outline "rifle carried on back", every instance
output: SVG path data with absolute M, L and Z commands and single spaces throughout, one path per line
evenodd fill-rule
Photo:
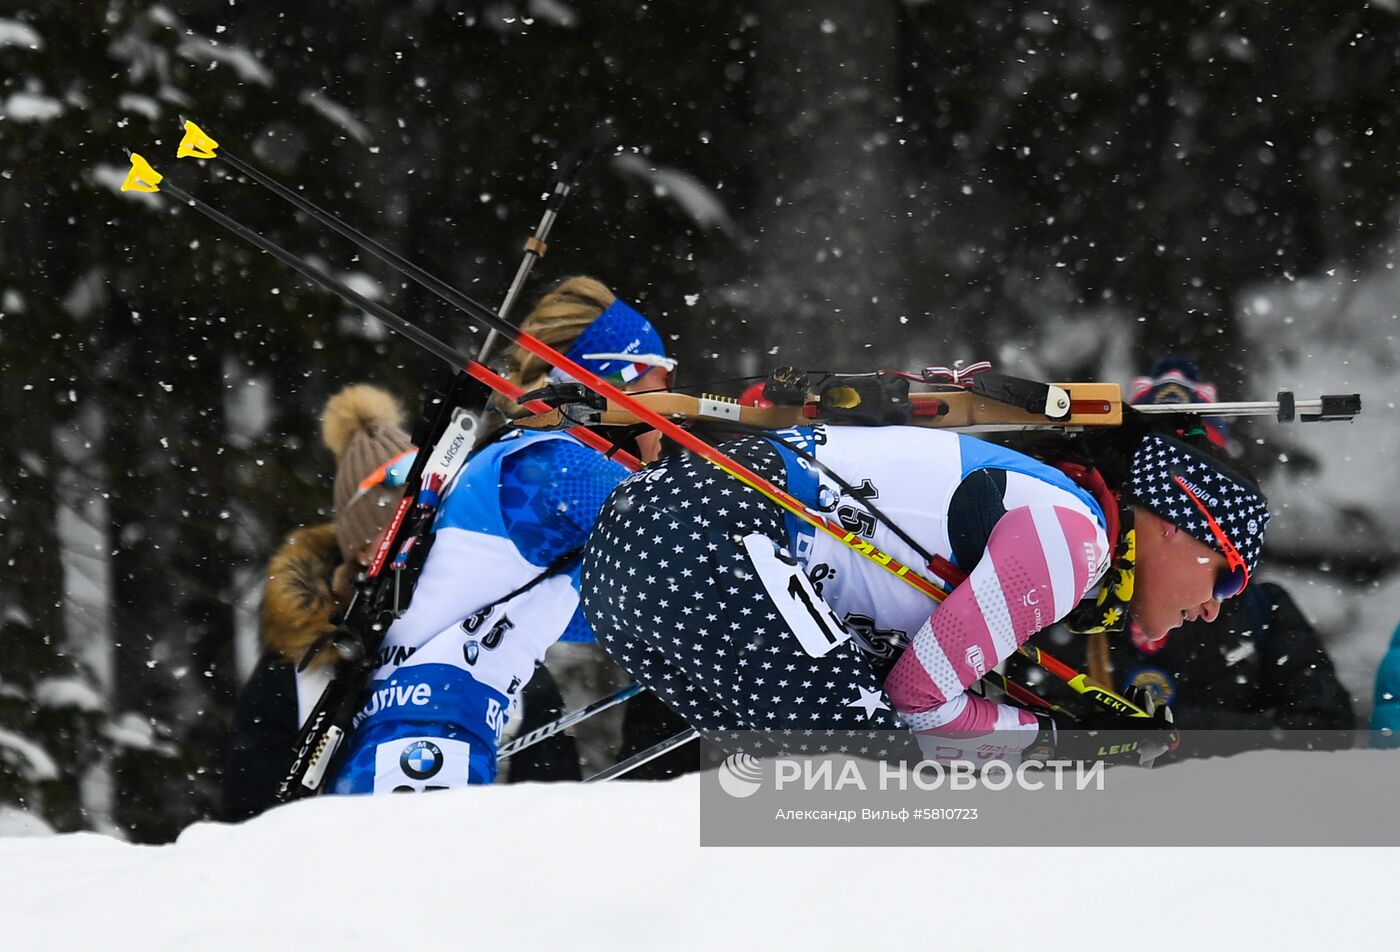
M 927 367 L 917 372 L 888 370 L 859 374 L 817 374 L 782 367 L 769 374 L 762 387 L 762 404 L 745 404 L 731 397 L 665 392 L 633 395 L 636 402 L 669 419 L 772 429 L 820 423 L 872 426 L 895 425 L 983 430 L 1073 429 L 1121 426 L 1124 422 L 1124 401 L 1118 384 L 1097 382 L 1046 383 L 994 372 L 985 360 L 964 368 Z M 1297 400 L 1290 391 L 1280 391 L 1274 401 L 1132 406 L 1133 412 L 1151 415 L 1231 417 L 1273 415 L 1279 422 L 1350 421 L 1361 411 L 1360 394 L 1325 395 L 1311 400 Z M 548 387 L 530 394 L 551 407 L 549 411 L 513 421 L 515 425 L 531 429 L 552 429 L 563 425 L 624 426 L 639 422 L 635 412 L 580 385 L 565 384 Z M 911 393 L 910 382 L 925 384 L 929 390 Z

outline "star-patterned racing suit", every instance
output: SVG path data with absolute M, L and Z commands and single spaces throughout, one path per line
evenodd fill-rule
M 582 586 L 584 612 L 599 639 L 618 662 L 696 728 L 721 740 L 734 732 L 865 730 L 906 726 L 917 734 L 965 739 L 997 731 L 1032 742 L 1039 726 L 1030 712 L 968 693 L 968 689 L 1034 633 L 1061 618 L 1098 583 L 1108 566 L 1110 546 L 1100 503 L 1060 471 L 1024 455 L 969 436 L 916 427 L 818 427 L 792 429 L 724 444 L 724 451 L 906 565 L 923 566 L 923 557 L 864 504 L 868 501 L 930 554 L 939 554 L 970 574 L 940 605 L 831 536 L 814 529 L 714 467 L 690 455 L 673 456 L 626 479 L 608 499 L 584 556 Z

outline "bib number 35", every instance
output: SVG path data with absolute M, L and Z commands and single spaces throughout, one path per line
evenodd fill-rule
M 772 539 L 759 532 L 744 537 L 744 547 L 769 597 L 777 607 L 784 621 L 808 656 L 822 657 L 852 637 L 851 633 L 818 594 L 796 560 L 779 549 Z

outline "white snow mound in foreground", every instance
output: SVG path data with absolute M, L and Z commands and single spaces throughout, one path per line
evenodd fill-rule
M 698 845 L 699 780 L 694 776 L 663 783 L 498 786 L 412 797 L 325 798 L 284 807 L 241 826 L 199 823 L 167 847 L 137 847 L 94 834 L 0 840 L 0 947 L 10 950 L 351 950 L 836 949 L 1048 949 L 1078 946 L 1090 935 L 1115 946 L 1128 933 L 1157 946 L 1190 935 L 1193 949 L 1359 948 L 1393 932 L 1394 851 L 1382 849 L 1269 850 L 917 849 L 701 849 Z

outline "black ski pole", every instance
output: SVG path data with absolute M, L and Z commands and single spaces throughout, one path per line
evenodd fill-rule
M 512 399 L 522 396 L 521 389 L 462 352 L 413 324 L 377 302 L 372 301 L 268 239 L 167 181 L 160 186 L 161 190 L 253 244 L 318 285 L 371 314 L 391 328 L 455 367 L 473 376 Z M 630 468 L 639 468 L 640 463 L 630 456 L 614 449 L 611 443 L 582 427 L 576 427 L 570 432 L 591 447 L 601 452 L 608 453 Z M 482 305 L 472 302 L 477 311 L 487 313 L 496 321 L 501 320 Z M 539 403 L 540 413 L 553 408 Z
M 614 139 L 614 133 L 610 124 L 605 120 L 595 125 L 584 142 L 560 162 L 543 215 L 534 233 L 525 243 L 526 256 L 522 261 L 507 293 L 507 300 L 511 301 L 520 293 L 532 267 L 547 251 L 547 237 L 563 204 L 577 184 L 578 178 L 585 166 Z M 477 362 L 485 363 L 499 334 L 497 330 L 491 329 L 477 354 Z
M 180 157 L 210 158 L 221 160 L 310 216 L 317 222 L 341 235 L 369 254 L 388 264 L 444 301 L 487 325 L 489 335 L 476 361 L 481 364 L 499 330 L 498 320 L 504 320 L 516 300 L 533 265 L 547 250 L 546 240 L 564 200 L 575 186 L 577 176 L 587 162 L 612 136 L 611 127 L 606 122 L 596 125 L 585 143 L 562 163 L 545 212 L 535 232 L 526 242 L 526 253 L 499 311 L 490 313 L 495 320 L 484 320 L 484 307 L 448 284 L 241 159 L 209 138 L 196 124 L 186 120 L 186 136 L 179 149 Z
M 502 762 L 515 754 L 558 734 L 577 724 L 630 699 L 645 690 L 640 684 L 632 683 L 621 689 L 582 708 L 564 715 L 555 720 L 519 737 L 498 749 L 497 762 Z
M 583 783 L 602 783 L 618 778 L 655 759 L 700 737 L 699 731 L 693 728 L 688 728 L 586 779 Z

